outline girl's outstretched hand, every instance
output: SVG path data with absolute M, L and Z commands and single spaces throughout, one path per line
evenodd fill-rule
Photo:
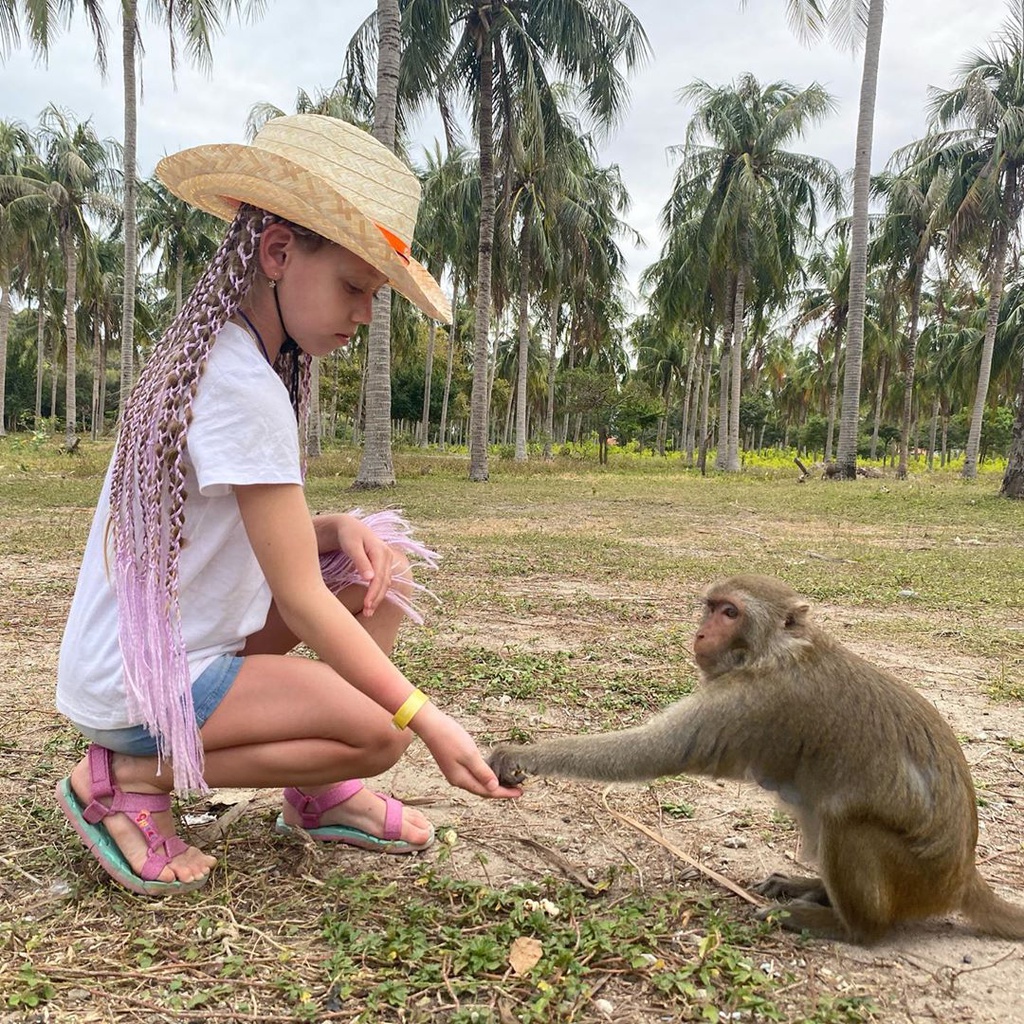
M 426 704 L 415 716 L 410 726 L 425 743 L 448 782 L 471 793 L 488 798 L 513 798 L 521 796 L 521 787 L 504 787 L 500 785 L 496 775 L 484 760 L 472 738 L 458 722 L 432 704 Z

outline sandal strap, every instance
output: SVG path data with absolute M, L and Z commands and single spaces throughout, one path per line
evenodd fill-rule
M 382 839 L 390 841 L 401 839 L 401 835 L 403 820 L 403 803 L 395 798 L 378 792 L 374 794 L 385 802 L 385 821 Z
M 142 880 L 155 881 L 174 857 L 188 849 L 188 845 L 175 835 L 165 835 L 154 826 L 148 810 L 142 809 L 132 819 L 143 835 L 149 851 L 146 859 L 139 873 Z M 162 853 L 157 849 L 163 847 Z
M 283 796 L 300 814 L 302 828 L 307 830 L 320 827 L 323 813 L 354 796 L 365 787 L 361 779 L 351 779 L 337 784 L 314 796 L 307 795 L 295 787 L 285 787 Z
M 83 818 L 92 825 L 113 813 L 127 813 L 145 837 L 149 853 L 139 874 L 144 881 L 155 881 L 173 858 L 188 849 L 188 845 L 175 835 L 165 835 L 156 828 L 151 819 L 151 814 L 169 810 L 171 806 L 171 794 L 126 793 L 113 781 L 111 767 L 112 752 L 108 749 L 92 743 L 86 752 L 90 776 L 90 800 L 83 812 Z
M 171 798 L 169 794 L 155 793 L 131 793 L 123 791 L 113 782 L 111 768 L 112 751 L 92 743 L 88 749 L 87 756 L 90 775 L 90 800 L 83 813 L 85 820 L 94 825 L 107 816 L 116 813 L 161 812 L 171 809 Z M 109 800 L 106 805 L 100 800 Z
M 85 820 L 91 824 L 95 824 L 112 812 L 109 807 L 101 803 L 100 800 L 113 797 L 114 791 L 111 769 L 111 750 L 92 743 L 87 750 L 87 761 L 90 777 L 90 800 L 83 813 Z

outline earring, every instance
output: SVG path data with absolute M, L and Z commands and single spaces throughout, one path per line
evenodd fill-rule
M 268 282 L 269 286 L 272 290 L 276 288 L 276 283 L 277 283 L 275 279 L 269 279 Z

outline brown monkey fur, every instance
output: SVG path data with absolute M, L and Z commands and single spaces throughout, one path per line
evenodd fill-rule
M 924 696 L 851 652 L 808 621 L 808 607 L 788 585 L 776 579 L 745 575 L 718 582 L 706 593 L 704 615 L 693 643 L 704 686 L 642 725 L 623 731 L 545 741 L 525 746 L 500 745 L 489 760 L 503 784 L 518 783 L 528 774 L 552 774 L 611 781 L 638 781 L 686 772 L 730 779 L 748 779 L 776 794 L 801 825 L 805 855 L 818 863 L 821 879 L 773 875 L 757 888 L 765 895 L 793 901 L 767 908 L 760 917 L 784 908 L 783 926 L 821 936 L 867 943 L 879 940 L 895 925 L 957 910 L 964 914 L 979 933 L 1007 939 L 1024 939 L 1024 911 L 998 898 L 976 870 L 975 855 L 978 828 L 974 787 L 963 752 L 950 726 Z

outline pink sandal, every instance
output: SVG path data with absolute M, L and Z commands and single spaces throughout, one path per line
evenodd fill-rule
M 433 826 L 427 840 L 419 845 L 401 839 L 402 815 L 403 804 L 396 799 L 381 793 L 374 794 L 385 803 L 385 822 L 382 836 L 378 837 L 355 827 L 342 825 L 321 825 L 323 813 L 353 797 L 365 787 L 361 780 L 355 779 L 339 783 L 316 796 L 310 796 L 295 787 L 284 788 L 284 797 L 301 815 L 301 826 L 314 840 L 326 842 L 339 842 L 363 849 L 392 854 L 407 854 L 425 850 L 434 840 Z M 289 834 L 295 830 L 285 822 L 283 814 L 278 816 L 274 829 L 281 834 Z
M 173 858 L 188 849 L 188 845 L 175 835 L 164 835 L 153 824 L 151 815 L 169 810 L 171 806 L 170 794 L 125 793 L 113 781 L 111 771 L 111 751 L 92 743 L 87 753 L 90 776 L 90 801 L 84 808 L 72 788 L 70 778 L 63 779 L 56 787 L 57 799 L 71 825 L 104 870 L 119 883 L 134 892 L 146 895 L 163 895 L 191 891 L 205 885 L 210 875 L 188 882 L 158 882 L 160 874 Z M 136 874 L 106 829 L 99 824 L 103 818 L 116 813 L 127 813 L 146 838 L 148 855 L 140 873 Z M 109 805 L 99 802 L 109 798 Z

